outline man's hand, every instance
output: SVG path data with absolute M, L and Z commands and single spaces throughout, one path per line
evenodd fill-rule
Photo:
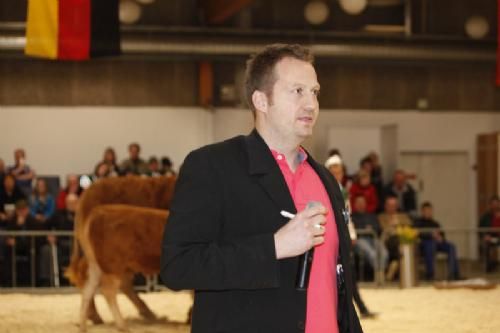
M 300 212 L 284 226 L 277 231 L 274 235 L 276 254 L 277 259 L 282 259 L 297 256 L 302 254 L 313 247 L 323 243 L 324 241 L 325 228 L 327 209 L 321 205 L 316 205 Z
M 10 237 L 6 239 L 6 244 L 9 246 L 13 247 L 16 243 L 16 241 L 14 237 Z

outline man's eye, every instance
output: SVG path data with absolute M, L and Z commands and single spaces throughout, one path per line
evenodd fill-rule
M 320 94 L 320 90 L 313 90 L 313 94 L 316 96 L 319 96 Z
M 296 88 L 295 90 L 294 88 L 294 93 L 301 94 L 302 94 L 303 90 L 302 88 Z

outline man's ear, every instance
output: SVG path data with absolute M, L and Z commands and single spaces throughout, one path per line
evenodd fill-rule
M 252 101 L 254 106 L 256 110 L 262 112 L 267 113 L 268 105 L 268 101 L 267 96 L 264 92 L 257 90 L 255 90 L 252 95 Z

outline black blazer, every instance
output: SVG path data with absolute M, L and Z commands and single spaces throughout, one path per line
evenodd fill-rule
M 270 332 L 300 332 L 304 330 L 306 310 L 306 293 L 294 289 L 298 265 L 298 257 L 276 260 L 273 234 L 289 220 L 280 215 L 281 210 L 296 212 L 295 207 L 284 178 L 268 147 L 255 129 L 249 136 L 239 136 L 223 142 L 203 147 L 190 153 L 186 158 L 180 171 L 163 240 L 161 264 L 161 280 L 172 290 L 195 289 L 195 297 L 191 331 L 197 333 L 208 332 Z M 323 182 L 333 205 L 339 237 L 340 262 L 344 268 L 345 291 L 339 291 L 339 328 L 342 333 L 355 333 L 362 332 L 352 301 L 351 272 L 349 262 L 350 240 L 342 212 L 344 202 L 338 185 L 328 171 L 309 157 L 308 161 Z

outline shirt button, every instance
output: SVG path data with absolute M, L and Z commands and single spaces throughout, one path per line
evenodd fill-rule
M 283 156 L 281 155 L 277 155 L 277 159 L 280 160 L 284 159 L 283 158 Z

